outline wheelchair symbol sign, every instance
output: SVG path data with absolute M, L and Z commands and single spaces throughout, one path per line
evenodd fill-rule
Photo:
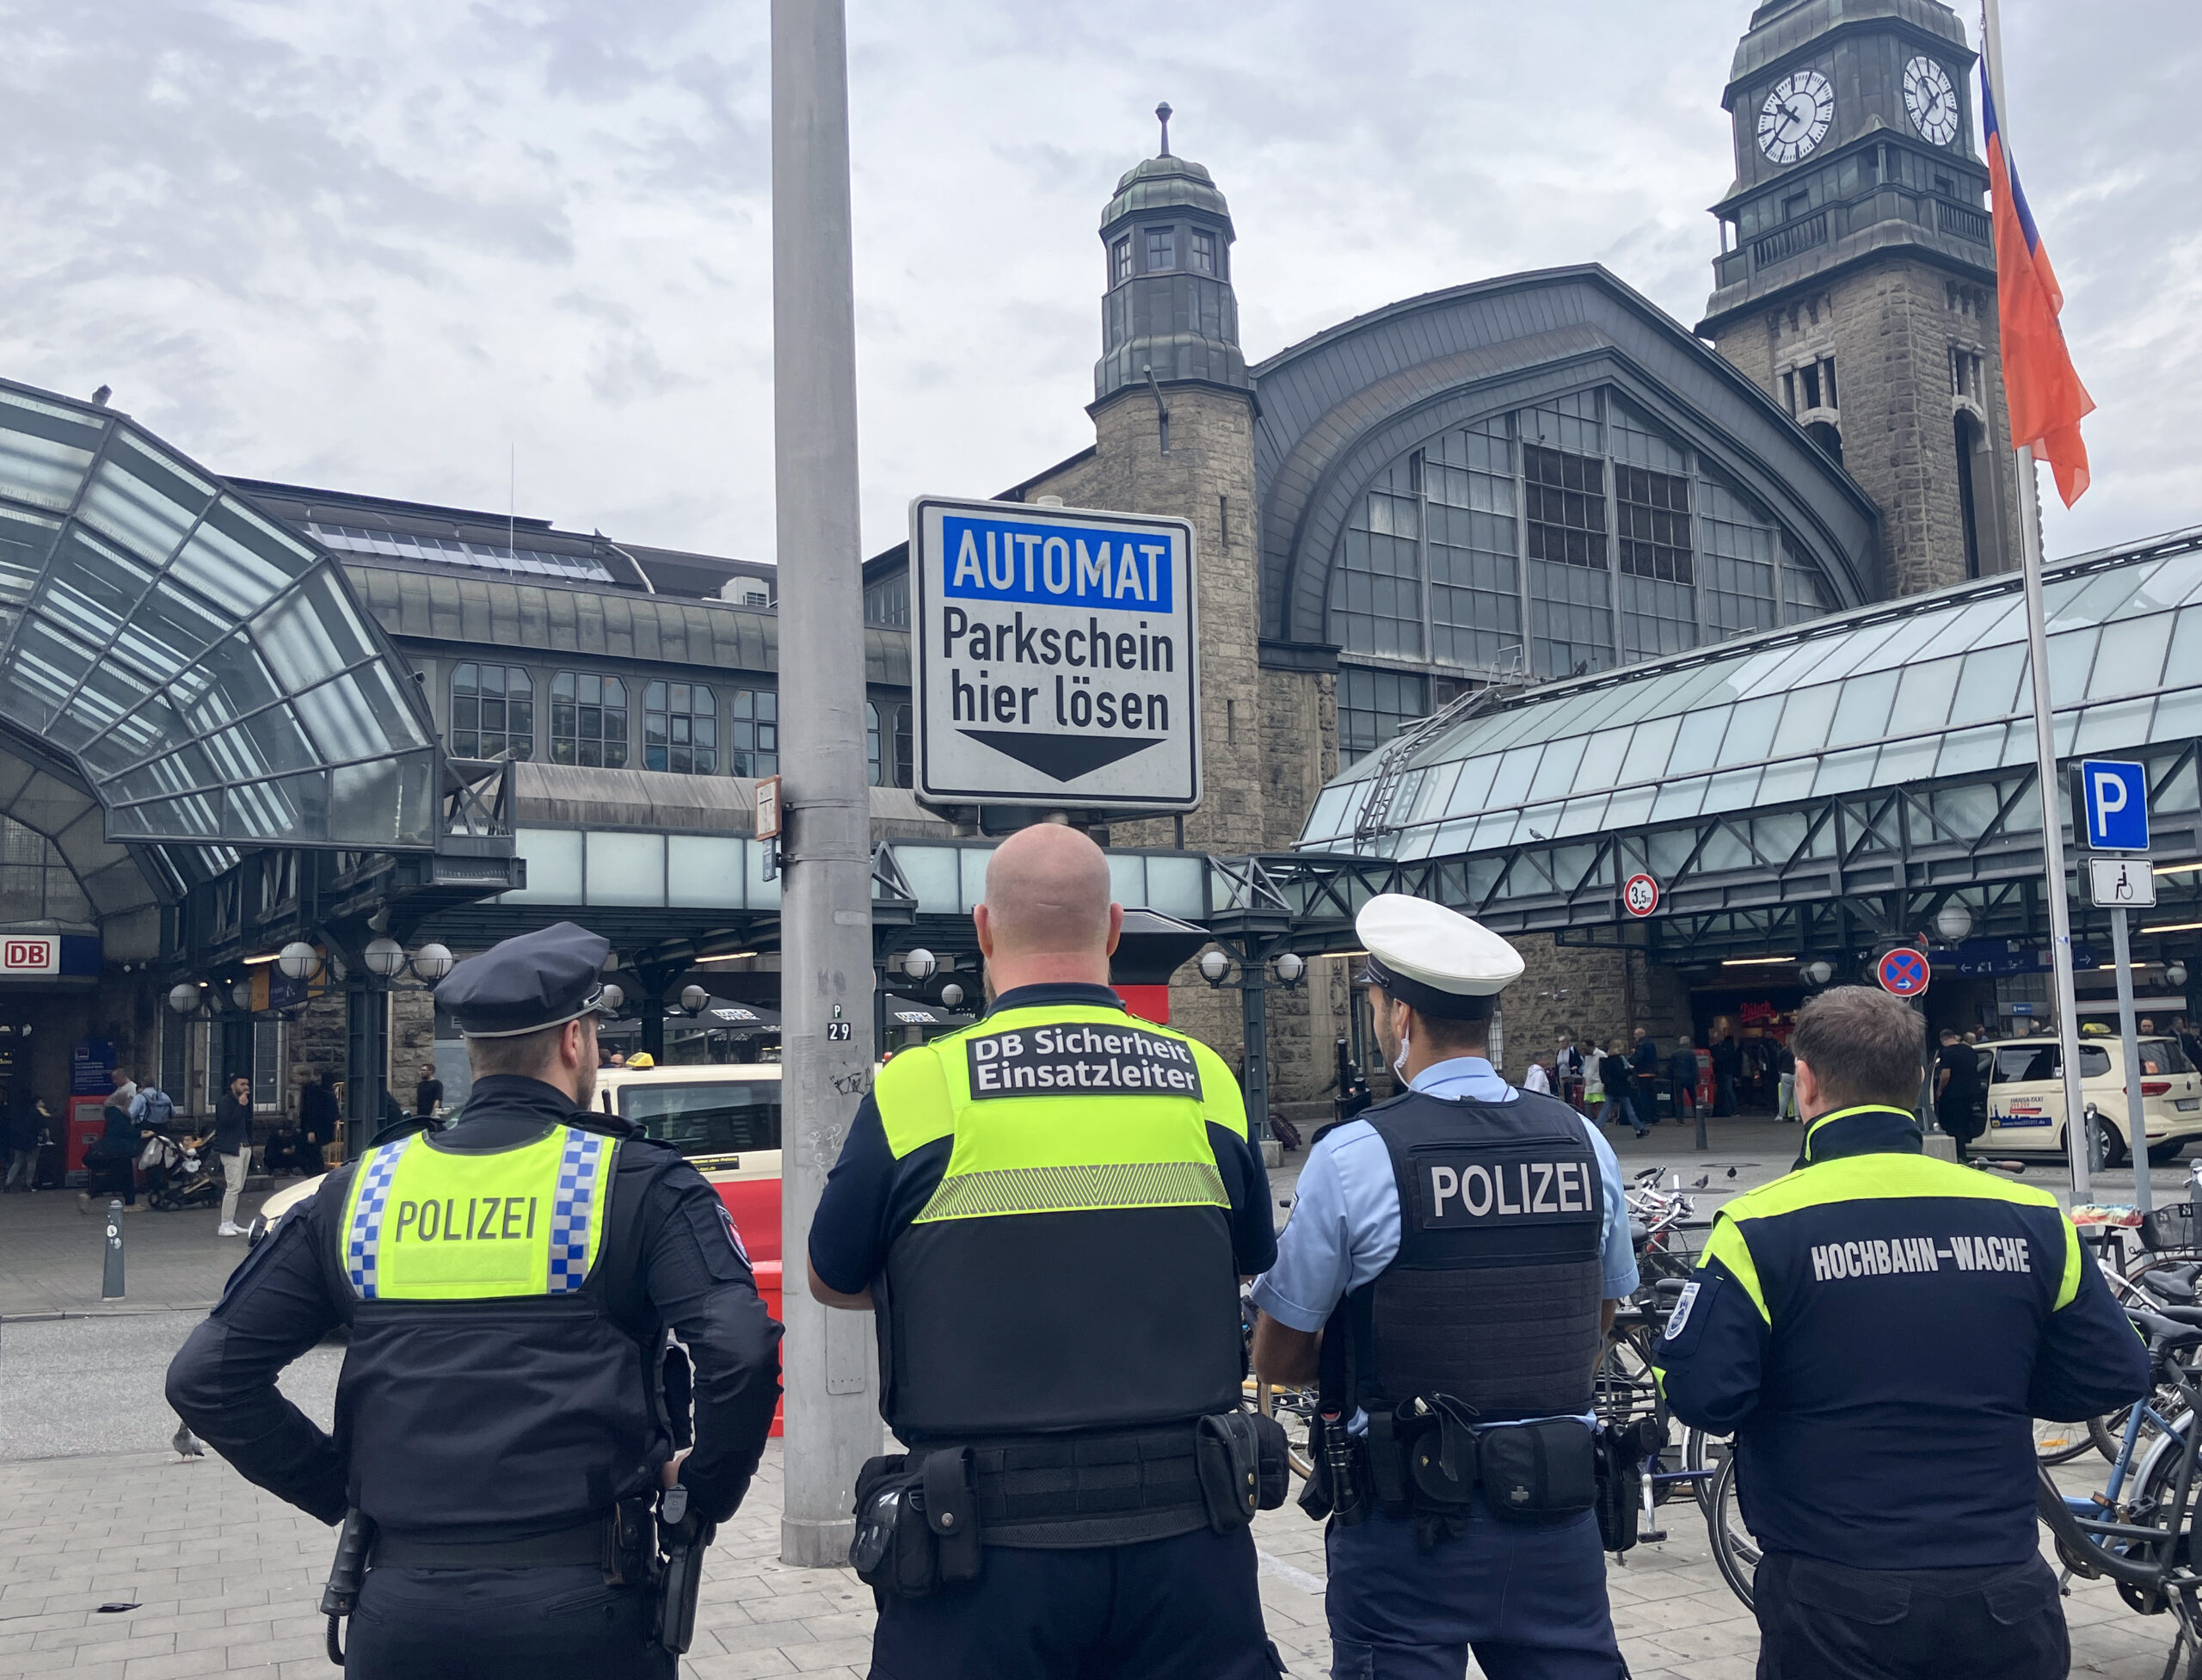
M 1930 969 L 1925 953 L 1913 948 L 1898 948 L 1885 954 L 1877 964 L 1876 977 L 1882 988 L 1898 997 L 1909 998 L 1919 995 L 1928 990 Z

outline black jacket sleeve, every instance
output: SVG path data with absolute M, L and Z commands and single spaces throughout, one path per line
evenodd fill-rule
M 759 1462 L 780 1394 L 778 1347 L 783 1327 L 769 1317 L 755 1287 L 753 1271 L 723 1202 L 697 1171 L 684 1163 L 671 1168 L 650 1191 L 644 1242 L 644 1289 L 656 1311 L 685 1345 L 694 1366 L 694 1449 L 680 1476 L 701 1514 L 712 1522 L 727 1521 L 739 1506 Z
M 1715 1433 L 1731 1433 L 1759 1404 L 1770 1330 L 1756 1301 L 1721 1258 L 1709 1256 L 1695 1272 L 1652 1356 L 1655 1373 L 1672 1412 L 1684 1423 Z
M 311 1203 L 283 1219 L 234 1271 L 216 1308 L 191 1334 L 169 1366 L 166 1384 L 168 1402 L 187 1425 L 250 1481 L 327 1523 L 341 1520 L 348 1505 L 347 1459 L 336 1443 L 277 1390 L 276 1377 L 286 1366 L 315 1345 L 339 1321 L 319 1259 L 320 1214 L 330 1197 L 326 1184 Z
M 2111 1294 L 2087 1245 L 2073 1245 L 2082 1272 L 2074 1299 L 2051 1314 L 2043 1332 L 2029 1389 L 2029 1407 L 2033 1417 L 2054 1420 L 2080 1420 L 2119 1410 L 2143 1397 L 2149 1391 L 2150 1371 L 2147 1349 Z

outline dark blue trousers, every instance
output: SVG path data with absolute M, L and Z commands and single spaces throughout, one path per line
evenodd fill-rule
M 979 1579 L 913 1600 L 880 1592 L 870 1680 L 1274 1680 L 1282 1670 L 1264 1632 L 1258 1590 L 1256 1551 L 1249 1529 L 1221 1535 L 1204 1529 L 1191 1534 L 1135 1545 L 1077 1550 L 984 1548 Z
M 350 1624 L 344 1674 L 351 1680 L 672 1680 L 676 1662 L 649 1642 L 653 1607 L 646 1588 L 606 1585 L 600 1568 L 594 1565 L 510 1570 L 370 1568 Z
M 1613 1632 L 1600 1540 L 1593 1513 L 1544 1526 L 1500 1520 L 1478 1508 L 1461 1537 L 1418 1550 L 1412 1523 L 1375 1516 L 1350 1529 L 1331 1523 L 1326 1538 L 1328 1566 L 1327 1614 L 1333 1646 L 1332 1680 L 1464 1680 L 1470 1650 L 1488 1680 L 1626 1680 L 1627 1671 Z

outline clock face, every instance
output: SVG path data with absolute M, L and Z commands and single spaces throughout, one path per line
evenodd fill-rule
M 1832 126 L 1836 107 L 1831 83 L 1821 71 L 1808 69 L 1793 72 L 1777 83 L 1764 101 L 1756 127 L 1756 138 L 1763 153 L 1776 164 L 1787 165 L 1805 157 L 1820 143 Z
M 1938 145 L 1948 145 L 1956 138 L 1961 121 L 1959 97 L 1947 71 L 1937 61 L 1922 54 L 1909 60 L 1904 77 L 1904 106 L 1916 129 L 1923 138 Z

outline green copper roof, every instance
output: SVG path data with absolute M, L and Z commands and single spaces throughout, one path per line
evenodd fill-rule
M 1177 156 L 1163 156 L 1141 161 L 1122 176 L 1100 224 L 1104 232 L 1125 217 L 1150 213 L 1165 207 L 1191 207 L 1230 222 L 1227 201 L 1204 166 Z

